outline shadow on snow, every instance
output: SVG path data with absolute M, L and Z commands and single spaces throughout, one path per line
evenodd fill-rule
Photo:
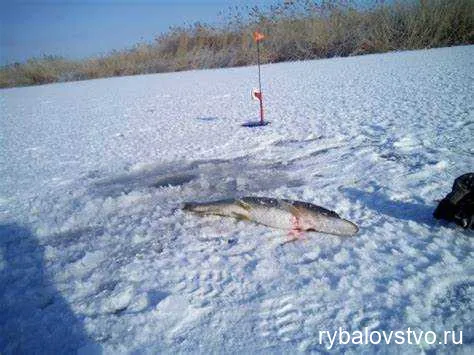
M 1 252 L 0 267 L 0 326 L 2 330 L 0 338 L 0 352 L 5 354 L 14 353 L 33 353 L 54 354 L 75 353 L 77 349 L 87 343 L 88 339 L 83 323 L 73 312 L 67 302 L 56 288 L 46 270 L 45 251 L 43 246 L 39 245 L 37 239 L 28 229 L 16 224 L 0 225 L 0 248 Z
M 378 212 L 397 219 L 415 222 L 428 225 L 434 225 L 435 221 L 432 216 L 435 207 L 417 203 L 392 200 L 380 191 L 369 192 L 353 188 L 344 188 L 343 190 L 348 197 L 355 202 L 355 201 L 359 201 L 367 207 Z

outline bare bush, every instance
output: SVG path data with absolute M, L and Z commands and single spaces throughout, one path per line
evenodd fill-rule
M 140 44 L 130 49 L 112 52 L 105 56 L 78 61 L 72 61 L 53 56 L 31 59 L 24 63 L 8 65 L 0 68 L 0 87 L 42 84 L 59 81 L 81 80 L 94 78 L 185 70 L 249 65 L 255 63 L 255 45 L 250 34 L 257 29 L 266 34 L 262 55 L 263 62 L 277 62 L 385 52 L 389 51 L 469 44 L 474 43 L 474 0 L 401 0 L 393 2 L 374 1 L 371 7 L 362 8 L 350 0 L 294 0 L 263 10 L 256 7 L 228 13 L 226 24 L 219 28 L 200 23 L 187 26 L 171 27 L 169 31 L 157 37 L 153 44 Z

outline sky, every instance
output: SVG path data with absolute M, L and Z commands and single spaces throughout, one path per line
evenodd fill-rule
M 199 21 L 216 24 L 224 18 L 218 14 L 234 6 L 258 6 L 262 7 L 281 2 L 277 0 L 125 0 L 114 1 L 110 0 L 0 0 L 0 65 L 24 61 L 29 58 L 45 55 L 57 55 L 73 59 L 77 59 L 105 54 L 114 49 L 118 50 L 130 47 L 139 42 L 152 42 L 156 36 L 165 31 L 171 26 Z

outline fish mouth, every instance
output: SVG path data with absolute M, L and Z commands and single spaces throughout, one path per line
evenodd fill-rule
M 352 236 L 356 235 L 359 231 L 359 227 L 357 225 L 350 221 L 340 218 L 342 219 L 337 219 L 332 227 L 335 228 L 331 230 L 326 232 L 327 233 L 342 236 Z
M 351 222 L 347 220 L 340 218 L 331 218 L 330 220 L 326 220 L 326 224 L 319 226 L 306 228 L 304 231 L 309 232 L 313 232 L 322 233 L 340 236 L 345 237 L 350 237 L 356 235 L 359 231 L 358 226 Z

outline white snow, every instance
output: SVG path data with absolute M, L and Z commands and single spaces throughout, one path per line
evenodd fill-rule
M 326 352 L 328 344 L 319 344 L 319 330 L 383 330 L 464 331 L 464 345 L 335 345 L 334 351 L 418 353 L 425 350 L 472 353 L 474 338 L 474 258 L 472 233 L 431 218 L 437 202 L 450 190 L 454 178 L 474 168 L 474 46 L 459 47 L 269 65 L 262 68 L 266 117 L 272 124 L 263 128 L 243 128 L 240 124 L 257 119 L 258 107 L 249 97 L 256 80 L 256 67 L 198 71 L 107 79 L 0 90 L 0 353 L 169 353 L 186 352 L 209 353 Z M 315 233 L 304 234 L 302 241 L 287 243 L 288 233 L 233 219 L 185 214 L 180 208 L 184 201 L 203 201 L 247 195 L 255 195 L 303 200 L 331 209 L 360 226 L 360 234 L 350 239 Z

